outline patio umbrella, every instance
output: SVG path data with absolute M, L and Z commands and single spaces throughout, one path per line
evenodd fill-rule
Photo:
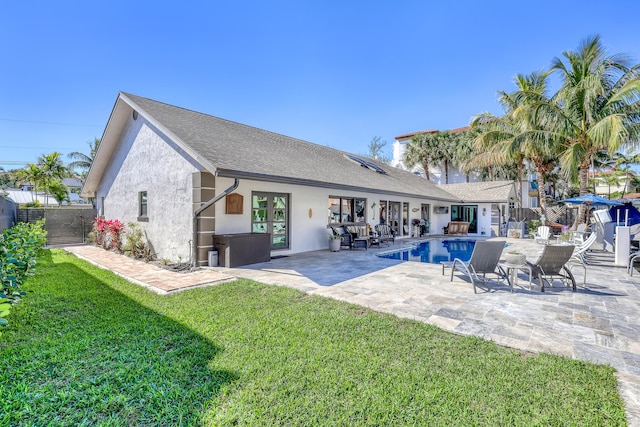
M 588 227 L 589 221 L 589 217 L 588 213 L 591 205 L 596 206 L 612 206 L 623 205 L 619 202 L 614 200 L 607 199 L 591 194 L 587 194 L 585 195 L 577 196 L 572 198 L 564 199 L 559 202 L 561 202 L 578 205 L 585 204 L 587 205 L 587 213 L 586 224 Z

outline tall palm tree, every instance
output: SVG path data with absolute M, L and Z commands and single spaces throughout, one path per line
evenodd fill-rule
M 510 93 L 501 91 L 499 100 L 506 114 L 500 118 L 487 113 L 474 117 L 472 121 L 472 128 L 482 127 L 483 131 L 476 139 L 476 150 L 484 154 L 468 162 L 471 166 L 479 164 L 493 165 L 518 164 L 517 173 L 520 189 L 522 186 L 523 166 L 525 159 L 531 162 L 535 168 L 538 184 L 538 195 L 543 215 L 546 216 L 546 196 L 544 191 L 545 187 L 546 176 L 555 166 L 555 158 L 559 148 L 557 140 L 549 137 L 543 123 L 539 122 L 533 113 L 533 107 L 540 103 L 548 102 L 547 93 L 547 82 L 548 72 L 535 72 L 528 75 L 518 75 L 515 80 L 517 90 Z M 519 199 L 522 204 L 522 195 L 519 189 Z
M 581 196 L 588 193 L 588 172 L 593 158 L 599 151 L 607 150 L 611 155 L 624 146 L 637 144 L 640 125 L 640 65 L 629 67 L 627 58 L 619 54 L 608 55 L 599 37 L 595 36 L 586 39 L 579 47 L 578 51 L 565 51 L 562 58 L 554 58 L 550 69 L 560 76 L 562 84 L 551 102 L 539 103 L 536 109 L 536 116 L 549 130 L 549 138 L 564 142 L 565 148 L 560 158 L 562 168 L 571 180 L 579 182 Z M 577 220 L 583 223 L 585 211 L 581 204 Z
M 432 140 L 432 155 L 431 159 L 432 165 L 443 165 L 443 169 L 445 180 L 445 184 L 448 184 L 449 178 L 449 168 L 455 146 L 455 138 L 448 130 L 431 134 Z
M 473 171 L 477 171 L 480 169 L 476 167 L 465 167 L 477 154 L 473 145 L 476 138 L 483 131 L 479 126 L 456 134 L 455 148 L 453 154 L 452 162 L 457 165 L 466 176 L 466 182 L 470 182 L 470 173 Z
M 43 178 L 43 173 L 42 169 L 35 164 L 29 163 L 26 167 L 15 172 L 16 182 L 21 184 L 28 183 L 34 184 L 31 190 L 33 200 L 36 201 L 36 197 L 38 189 L 42 182 Z
M 631 166 L 640 163 L 640 154 L 630 155 L 626 155 L 623 153 L 617 153 L 614 157 L 614 167 L 619 170 L 624 180 L 624 184 L 623 191 L 621 197 L 623 197 L 627 193 L 628 187 L 629 182 L 633 174 L 631 171 Z
M 42 170 L 42 181 L 45 192 L 50 193 L 52 187 L 58 187 L 62 179 L 70 175 L 69 170 L 64 165 L 61 158 L 61 154 L 57 152 L 39 156 L 37 166 Z M 48 199 L 45 195 L 45 206 Z
M 89 142 L 90 150 L 89 155 L 79 152 L 72 152 L 68 154 L 69 158 L 74 160 L 66 166 L 71 170 L 78 168 L 82 170 L 82 174 L 86 175 L 91 166 L 94 159 L 100 143 L 100 138 L 95 138 L 93 142 Z
M 421 165 L 425 173 L 427 180 L 430 180 L 429 165 L 435 161 L 436 157 L 437 144 L 433 133 L 425 133 L 413 137 L 410 143 L 408 143 L 403 157 L 403 162 L 408 169 L 413 168 L 417 163 Z

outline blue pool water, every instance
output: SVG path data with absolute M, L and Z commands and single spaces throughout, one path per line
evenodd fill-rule
M 456 258 L 466 261 L 470 259 L 476 240 L 472 239 L 433 239 L 416 244 L 414 248 L 399 251 L 383 253 L 378 255 L 379 257 L 407 261 L 413 261 L 438 264 L 442 261 L 451 261 Z

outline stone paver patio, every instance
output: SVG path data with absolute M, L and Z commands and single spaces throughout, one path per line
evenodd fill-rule
M 547 288 L 543 294 L 534 279 L 533 290 L 529 291 L 526 275 L 522 273 L 513 294 L 506 283 L 483 286 L 474 294 L 471 283 L 458 275 L 451 282 L 449 276 L 443 276 L 439 265 L 379 258 L 376 253 L 399 249 L 412 243 L 408 241 L 397 241 L 395 245 L 387 248 L 333 252 L 316 251 L 273 259 L 269 262 L 236 268 L 206 268 L 193 273 L 174 273 L 90 246 L 66 247 L 68 251 L 141 284 L 167 292 L 231 280 L 235 277 L 247 278 L 269 284 L 289 286 L 310 294 L 321 295 L 365 306 L 375 310 L 385 312 L 435 325 L 453 333 L 483 337 L 499 344 L 531 352 L 545 352 L 610 365 L 616 368 L 622 397 L 625 401 L 629 425 L 640 425 L 640 275 L 628 276 L 626 267 L 613 265 L 613 254 L 599 251 L 590 252 L 587 270 L 586 287 L 582 286 L 583 278 L 582 268 L 574 270 L 578 284 L 578 293 L 563 287 Z M 518 249 L 527 254 L 528 260 L 534 260 L 542 247 L 527 239 L 507 239 L 511 249 Z

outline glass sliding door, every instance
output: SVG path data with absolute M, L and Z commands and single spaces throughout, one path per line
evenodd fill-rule
M 460 221 L 469 222 L 469 233 L 478 233 L 477 224 L 477 217 L 478 205 L 451 205 L 451 221 Z
M 282 193 L 252 193 L 252 232 L 257 233 L 270 233 L 272 240 L 271 249 L 289 249 L 289 238 L 288 229 L 289 195 Z

